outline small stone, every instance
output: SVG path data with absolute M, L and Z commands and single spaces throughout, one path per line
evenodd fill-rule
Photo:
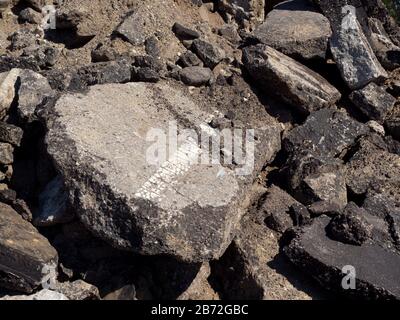
M 372 237 L 372 228 L 363 217 L 364 214 L 363 209 L 359 208 L 358 206 L 351 202 L 346 207 L 343 213 L 333 218 L 327 227 L 328 235 L 335 240 L 340 241 L 347 244 L 357 245 L 361 246 L 361 245 Z
M 1 258 L 0 269 L 0 286 L 13 290 L 30 293 L 44 283 L 49 281 L 50 283 L 54 282 L 57 275 L 57 252 L 49 243 L 47 239 L 40 235 L 36 229 L 28 222 L 22 219 L 22 217 L 7 205 L 0 203 L 0 254 Z
M 385 127 L 389 134 L 399 141 L 400 141 L 400 105 L 396 105 L 393 110 L 393 112 L 389 115 L 388 116 L 384 123 Z
M 61 176 L 58 176 L 48 183 L 48 184 L 39 196 L 39 207 L 38 211 L 35 215 L 33 225 L 40 227 L 46 227 L 71 222 L 74 218 L 74 214 L 70 210 L 68 203 L 68 194 L 66 190 Z
M 374 83 L 371 83 L 364 88 L 360 90 L 355 91 L 350 95 L 350 99 L 354 104 L 367 118 L 371 120 L 375 120 L 382 123 L 385 119 L 388 113 L 390 113 L 394 107 L 396 100 L 393 96 L 386 92 L 384 88 L 379 86 Z
M 263 24 L 257 27 L 253 34 L 256 39 L 295 59 L 299 58 L 304 60 L 313 59 L 325 59 L 328 47 L 329 40 L 332 34 L 331 28 L 329 20 L 317 11 L 310 1 L 304 0 L 290 0 L 278 5 L 268 14 Z
M 173 25 L 173 26 L 172 30 L 179 39 L 184 40 L 193 40 L 199 38 L 200 36 L 199 32 L 198 32 L 195 30 L 189 28 L 177 22 Z
M 15 146 L 20 146 L 24 131 L 20 128 L 11 124 L 3 123 L 5 122 L 0 122 L 0 141 L 3 142 L 9 143 Z
M 193 301 L 198 300 L 219 300 L 218 295 L 213 289 L 208 281 L 209 276 L 210 278 L 211 271 L 209 263 L 203 263 L 200 269 L 190 285 L 184 292 L 180 294 L 177 300 L 189 300 Z
M 14 150 L 11 144 L 5 143 L 0 143 L 0 164 L 9 165 L 7 164 L 12 164 L 14 160 L 14 158 L 13 154 Z
M 147 54 L 151 56 L 156 58 L 161 56 L 161 52 L 160 50 L 159 43 L 158 39 L 154 36 L 151 37 L 146 39 L 145 44 L 145 49 Z
M 291 154 L 299 153 L 302 150 L 308 150 L 314 154 L 324 157 L 336 157 L 353 145 L 359 137 L 369 132 L 367 127 L 353 119 L 345 112 L 329 108 L 320 110 L 313 113 L 309 116 L 304 124 L 293 129 L 284 140 L 284 146 L 287 152 Z
M 50 86 L 46 78 L 41 75 L 40 74 L 30 70 L 19 70 L 19 77 L 21 82 L 17 93 L 18 97 L 18 103 L 17 112 L 19 119 L 23 124 L 32 122 L 37 119 L 35 113 L 36 109 L 45 99 L 54 95 L 54 92 Z
M 11 43 L 10 48 L 13 51 L 23 49 L 32 46 L 37 46 L 39 37 L 40 37 L 38 33 L 33 30 L 26 29 L 22 29 L 22 30 L 17 31 L 10 35 L 8 39 L 9 39 Z
M 155 83 L 159 81 L 160 79 L 160 75 L 154 70 L 148 67 L 140 67 L 135 69 L 133 73 L 133 77 L 135 81 L 139 81 L 146 82 Z
M 23 21 L 21 22 L 26 22 L 32 24 L 36 24 L 38 25 L 42 23 L 42 20 L 43 18 L 41 14 L 31 8 L 25 8 L 27 9 L 23 9 L 19 14 L 19 20 Z
M 20 70 L 18 69 L 13 69 L 8 72 L 0 73 L 0 119 L 4 118 L 10 107 L 15 98 L 16 94 L 15 86 L 19 76 Z
M 208 68 L 206 68 L 194 66 L 195 67 L 187 67 L 181 70 L 180 73 L 180 77 L 183 83 L 190 86 L 199 86 L 206 85 L 210 81 L 213 76 L 213 75 L 212 71 Z
M 112 61 L 116 59 L 116 53 L 114 49 L 109 46 L 99 43 L 96 47 L 96 48 L 92 50 L 91 54 L 92 62 L 94 63 L 99 62 L 103 62 Z
M 363 209 L 365 209 L 368 213 L 381 219 L 389 224 L 388 229 L 382 231 L 385 235 L 389 237 L 397 246 L 400 250 L 400 203 L 395 201 L 389 196 L 381 193 L 377 193 L 373 191 L 368 192 L 365 200 L 363 204 Z
M 347 12 L 342 14 L 342 21 L 338 28 L 331 39 L 331 50 L 340 71 L 343 79 L 351 90 L 359 89 L 365 86 L 371 82 L 380 81 L 387 79 L 388 75 L 379 62 L 374 53 L 366 37 L 363 32 L 362 28 L 356 17 L 356 9 L 352 6 L 347 6 Z
M 331 85 L 320 75 L 289 57 L 266 45 L 247 46 L 243 51 L 243 62 L 247 70 L 254 79 L 258 82 L 259 86 L 271 94 L 277 97 L 305 114 L 334 105 L 340 99 L 341 95 L 338 90 Z
M 347 203 L 347 196 L 345 168 L 340 160 L 324 156 L 319 156 L 311 151 L 306 150 L 293 153 L 287 164 L 288 168 L 287 173 L 289 177 L 289 184 L 293 191 L 297 199 L 308 205 L 318 201 L 324 201 L 337 204 L 342 209 Z
M 381 192 L 392 197 L 397 201 L 400 201 L 400 191 L 399 187 L 400 183 L 400 176 L 398 173 L 400 169 L 400 155 L 394 154 L 377 145 L 366 139 L 360 141 L 355 149 L 355 152 L 347 164 L 346 173 L 346 183 L 349 189 L 355 194 L 360 195 L 364 194 L 371 189 L 381 190 Z
M 225 58 L 225 54 L 224 50 L 219 47 L 215 45 L 200 39 L 195 39 L 197 40 L 194 40 L 192 45 L 192 49 L 204 63 L 205 66 L 210 68 L 211 69 L 212 69 Z
M 290 213 L 294 222 L 294 226 L 300 227 L 309 223 L 310 223 L 311 219 L 310 213 L 307 208 L 303 205 L 299 203 L 295 203 L 291 205 L 290 209 Z
M 116 83 L 125 83 L 130 81 L 132 76 L 131 65 L 129 61 L 122 59 L 123 60 L 105 62 L 95 63 L 79 68 L 71 80 L 70 87 L 80 88 L 84 88 L 88 86 L 92 86 L 97 84 Z
M 338 203 L 334 202 L 322 201 L 317 201 L 308 206 L 309 211 L 313 217 L 318 217 L 322 215 L 333 216 L 339 215 L 343 208 L 340 207 Z
M 243 1 L 231 0 L 222 0 L 218 2 L 218 7 L 220 12 L 228 22 L 232 17 L 239 23 L 243 26 L 250 21 L 251 23 L 258 24 L 264 21 L 265 13 L 265 0 L 247 0 Z
M 85 94 L 71 93 L 63 95 L 52 109 L 52 116 L 47 123 L 49 130 L 46 137 L 47 149 L 60 173 L 64 178 L 71 202 L 79 218 L 89 230 L 115 247 L 147 255 L 170 255 L 182 261 L 194 263 L 218 259 L 230 244 L 243 213 L 242 208 L 245 204 L 255 177 L 264 165 L 270 161 L 280 147 L 280 126 L 270 119 L 264 108 L 256 102 L 251 106 L 264 113 L 261 121 L 250 128 L 261 126 L 262 130 L 255 130 L 260 142 L 255 145 L 255 166 L 248 175 L 238 179 L 233 168 L 217 165 L 194 164 L 177 171 L 197 147 L 189 140 L 183 140 L 182 159 L 180 150 L 177 158 L 167 159 L 152 158 L 158 165 L 149 164 L 149 148 L 155 144 L 145 139 L 146 132 L 152 128 L 168 129 L 170 122 L 177 121 L 180 130 L 197 127 L 203 132 L 215 132 L 208 124 L 218 109 L 210 98 L 210 106 L 214 111 L 205 112 L 187 93 L 186 88 L 180 85 L 173 87 L 164 80 L 156 84 L 140 82 L 92 86 Z M 160 173 L 167 172 L 168 181 L 158 182 Z M 246 118 L 250 126 L 256 118 Z M 154 189 L 154 180 L 158 187 Z
M 70 300 L 80 301 L 91 300 L 100 300 L 99 292 L 98 288 L 92 285 L 81 280 L 77 280 L 73 282 L 67 282 L 59 283 L 59 282 L 55 285 L 54 290 L 62 294 Z
M 385 128 L 380 124 L 377 121 L 371 120 L 366 123 L 366 124 L 370 129 L 371 131 L 376 133 L 382 136 L 383 138 L 385 135 Z
M 233 24 L 225 24 L 225 25 L 218 29 L 218 34 L 223 37 L 227 40 L 233 44 L 237 44 L 239 43 L 241 39 L 238 33 L 237 28 L 238 27 Z
M 5 12 L 9 5 L 11 1 L 12 0 L 0 0 L 0 18 L 3 12 Z
M 133 45 L 142 45 L 145 43 L 146 37 L 144 33 L 145 28 L 145 21 L 141 15 L 134 11 L 129 13 L 128 13 L 116 30 L 115 33 L 132 44 Z
M 31 7 L 39 11 L 41 11 L 43 6 L 47 5 L 46 4 L 46 0 L 28 0 L 25 2 L 28 2 Z
M 136 56 L 134 60 L 134 66 L 144 68 L 149 68 L 157 72 L 161 72 L 159 71 L 163 70 L 163 66 L 159 59 L 157 59 L 149 55 L 145 55 L 141 56 Z
M 287 193 L 278 187 L 274 185 L 268 189 L 266 197 L 258 213 L 260 215 L 259 219 L 264 221 L 269 228 L 278 232 L 283 233 L 288 229 L 294 226 L 294 222 L 290 214 L 290 207 L 293 205 L 299 204 L 296 200 Z
M 249 216 L 245 216 L 242 222 L 242 226 L 238 234 L 231 245 L 221 259 L 213 263 L 213 273 L 212 277 L 216 277 L 214 283 L 221 295 L 221 299 L 232 300 L 242 299 L 249 300 L 309 300 L 313 297 L 318 297 L 318 288 L 304 278 L 299 277 L 295 280 L 285 276 L 278 270 L 285 270 L 290 273 L 294 272 L 293 267 L 289 262 L 279 258 L 280 247 L 279 242 L 279 236 L 264 225 L 253 221 Z
M 186 51 L 186 52 L 182 54 L 178 60 L 178 64 L 184 67 L 201 66 L 202 62 L 197 56 L 197 55 L 190 51 Z
M 103 297 L 102 296 L 102 300 L 117 301 L 129 301 L 138 300 L 135 285 L 131 284 L 129 284 L 115 290 L 115 289 L 108 293 Z
M 16 201 L 16 199 L 17 195 L 15 191 L 10 189 L 6 189 L 4 190 L 0 190 L 0 202 L 5 203 L 11 205 Z
M 48 69 L 54 66 L 58 60 L 60 54 L 60 50 L 56 47 L 51 45 L 42 45 L 38 46 L 31 46 L 24 49 L 21 57 L 28 60 L 30 59 L 35 62 L 37 66 L 41 69 Z
M 383 247 L 378 244 L 366 242 L 361 246 L 346 244 L 329 238 L 326 233 L 326 229 L 330 222 L 330 218 L 323 216 L 313 220 L 313 224 L 303 227 L 290 244 L 290 245 L 284 248 L 284 252 L 293 263 L 319 282 L 325 289 L 335 291 L 349 297 L 354 297 L 366 299 L 380 299 L 385 300 L 400 299 L 400 270 L 398 266 L 400 263 L 400 255 Z M 349 267 L 355 272 L 357 281 L 354 289 L 350 290 L 346 290 L 342 285 L 343 279 L 348 273 Z
M 6 296 L 2 298 L 0 298 L 0 300 L 11 301 L 32 301 L 30 300 L 37 301 L 60 301 L 69 300 L 66 296 L 58 292 L 46 289 L 44 289 L 32 295 L 26 296 L 27 295 L 10 296 Z

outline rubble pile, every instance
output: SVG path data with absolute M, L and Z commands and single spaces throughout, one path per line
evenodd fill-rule
M 184 0 L 176 1 L 148 0 L 50 1 L 24 0 L 0 0 L 0 300 L 38 300 L 263 299 L 267 300 L 348 298 L 400 300 L 400 28 L 382 0 L 296 0 L 280 1 L 258 0 Z

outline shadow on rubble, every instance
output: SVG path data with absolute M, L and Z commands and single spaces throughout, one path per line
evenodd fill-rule
M 75 29 L 66 30 L 64 29 L 60 30 L 56 29 L 54 30 L 47 30 L 45 33 L 45 39 L 52 42 L 60 44 L 64 44 L 66 48 L 70 50 L 79 48 L 83 47 L 91 41 L 95 36 L 81 36 L 77 35 Z

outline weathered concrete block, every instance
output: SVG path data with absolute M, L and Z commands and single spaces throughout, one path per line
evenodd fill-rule
M 276 122 L 265 122 L 262 127 L 255 127 L 255 133 L 259 138 L 254 151 L 256 166 L 245 175 L 238 176 L 235 167 L 208 162 L 205 166 L 196 160 L 206 152 L 193 140 L 180 134 L 192 128 L 209 138 L 217 136 L 217 131 L 208 125 L 218 112 L 213 110 L 204 111 L 203 107 L 210 108 L 207 104 L 201 107 L 185 96 L 183 92 L 163 83 L 156 84 L 131 83 L 123 85 L 105 85 L 92 87 L 87 94 L 66 94 L 54 106 L 55 117 L 48 122 L 50 126 L 47 137 L 48 151 L 54 159 L 57 168 L 64 177 L 72 203 L 83 223 L 97 235 L 107 240 L 117 247 L 151 255 L 168 254 L 186 261 L 197 262 L 220 257 L 232 239 L 246 205 L 247 191 L 262 164 L 271 160 L 280 147 L 280 129 Z M 168 137 L 163 142 L 163 134 L 173 133 L 176 125 L 181 138 L 177 141 Z M 169 153 L 167 159 L 162 157 L 163 146 Z M 226 145 L 224 149 L 228 156 L 230 150 Z

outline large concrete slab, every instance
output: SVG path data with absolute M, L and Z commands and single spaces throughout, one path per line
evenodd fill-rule
M 400 255 L 389 251 L 374 243 L 367 243 L 361 246 L 350 245 L 330 239 L 326 234 L 326 228 L 331 218 L 325 216 L 316 219 L 312 225 L 305 227 L 285 250 L 286 253 L 292 262 L 303 269 L 322 284 L 325 288 L 339 291 L 348 295 L 373 299 L 400 299 L 400 268 L 398 268 L 400 261 Z M 346 290 L 342 285 L 346 275 L 342 270 L 352 270 L 352 274 L 355 278 L 355 287 Z
M 122 85 L 106 85 L 94 86 L 85 94 L 66 94 L 54 106 L 54 118 L 49 120 L 49 130 L 47 138 L 48 150 L 53 157 L 57 167 L 64 177 L 74 207 L 83 223 L 97 235 L 107 240 L 117 247 L 148 255 L 163 254 L 171 255 L 186 261 L 197 262 L 220 257 L 231 241 L 246 206 L 247 191 L 257 173 L 265 163 L 271 160 L 280 147 L 280 127 L 270 119 L 262 125 L 255 128 L 255 150 L 248 155 L 255 155 L 254 166 L 247 172 L 238 170 L 240 166 L 208 163 L 200 165 L 196 160 L 201 155 L 208 154 L 194 141 L 187 137 L 178 141 L 166 139 L 165 144 L 172 152 L 166 160 L 149 161 L 149 154 L 155 154 L 155 139 L 162 141 L 162 137 L 149 137 L 149 133 L 166 134 L 177 126 L 180 135 L 186 129 L 193 128 L 206 137 L 216 136 L 218 132 L 214 120 L 228 120 L 211 104 L 197 104 L 189 98 L 187 89 L 174 89 L 166 83 L 154 84 L 131 83 Z M 250 120 L 244 127 L 253 127 Z

